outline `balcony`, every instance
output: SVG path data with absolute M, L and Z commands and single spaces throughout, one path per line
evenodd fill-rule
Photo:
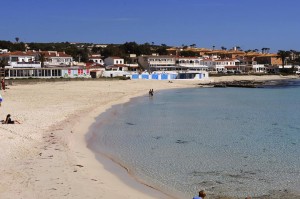
M 10 67 L 8 68 L 41 68 L 41 63 L 37 61 L 32 61 L 34 62 L 10 62 L 9 65 Z

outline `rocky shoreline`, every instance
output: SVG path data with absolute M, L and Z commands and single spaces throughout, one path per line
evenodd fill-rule
M 262 80 L 258 81 L 259 80 L 236 80 L 232 81 L 223 81 L 215 82 L 203 83 L 197 84 L 201 87 L 219 87 L 224 88 L 229 87 L 233 87 L 252 88 L 262 88 L 267 87 L 282 86 L 286 86 L 291 84 L 290 80 L 265 80 L 267 81 Z
M 203 83 L 197 84 L 203 87 L 224 87 L 222 88 L 229 87 L 235 87 L 252 88 L 256 88 L 263 87 L 267 83 L 263 81 L 256 81 L 246 80 L 242 80 L 240 81 L 229 81 L 215 82 Z

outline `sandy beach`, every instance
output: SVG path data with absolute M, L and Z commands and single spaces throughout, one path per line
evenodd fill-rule
M 165 89 L 196 87 L 205 80 L 176 80 L 171 83 L 167 81 L 147 80 L 123 80 L 118 81 L 69 81 L 49 82 L 34 84 L 13 84 L 5 91 L 0 91 L 3 98 L 0 114 L 1 119 L 5 119 L 7 114 L 11 114 L 13 120 L 17 120 L 22 123 L 12 125 L 0 124 L 0 170 L 1 174 L 0 189 L 0 199 L 43 199 L 68 198 L 77 199 L 100 198 L 111 199 L 116 198 L 135 199 L 166 198 L 175 198 L 162 193 L 148 186 L 140 184 L 121 166 L 102 156 L 97 160 L 94 153 L 89 149 L 87 140 L 93 136 L 86 136 L 88 132 L 93 130 L 89 128 L 95 121 L 97 116 L 104 112 L 113 105 L 127 102 L 130 98 L 148 94 L 149 89 L 153 88 L 155 93 Z M 292 77 L 272 76 L 228 76 L 224 77 L 215 77 L 204 81 L 211 82 L 241 80 L 254 80 L 259 81 L 284 79 Z

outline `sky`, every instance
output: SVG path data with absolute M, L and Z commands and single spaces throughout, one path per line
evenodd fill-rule
M 170 46 L 195 45 L 199 47 L 220 49 L 222 46 L 229 49 L 237 45 L 244 50 L 253 49 L 270 48 L 271 53 L 280 50 L 300 50 L 300 0 L 8 0 L 2 0 L 1 7 L 0 40 L 15 41 L 16 36 L 23 42 L 81 42 L 105 44 L 122 44 L 126 42 L 147 43 L 153 43 L 158 45 L 165 44 Z

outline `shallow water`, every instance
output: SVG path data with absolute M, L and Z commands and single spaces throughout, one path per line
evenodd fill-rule
M 154 97 L 145 96 L 133 99 L 128 103 L 114 107 L 100 117 L 105 121 L 94 141 L 98 145 L 95 150 L 104 152 L 118 161 L 139 178 L 157 188 L 171 193 L 178 192 L 186 198 L 190 198 L 200 189 L 204 189 L 213 194 L 237 197 L 266 195 L 273 191 L 285 190 L 292 193 L 300 190 L 300 103 L 300 81 L 292 81 L 282 86 L 255 89 L 239 88 L 198 88 L 173 90 L 155 93 Z

